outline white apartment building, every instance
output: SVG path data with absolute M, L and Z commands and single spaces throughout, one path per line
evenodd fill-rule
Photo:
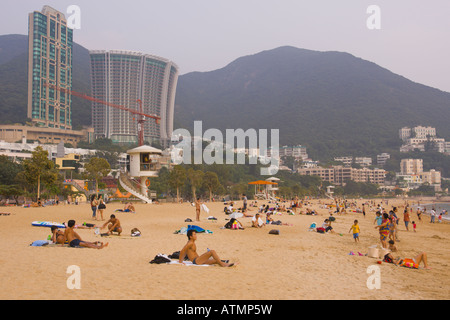
M 345 166 L 351 166 L 353 162 L 353 157 L 351 156 L 345 156 L 341 157 L 336 157 L 335 156 L 334 161 L 342 162 Z
M 355 157 L 355 164 L 357 164 L 363 167 L 366 167 L 372 165 L 372 158 L 366 157 Z
M 384 166 L 385 165 L 387 160 L 390 159 L 390 154 L 386 153 L 381 153 L 383 154 L 377 155 L 377 165 L 382 166 Z
M 345 185 L 347 181 L 352 180 L 356 182 L 367 182 L 376 184 L 383 185 L 385 181 L 385 177 L 386 173 L 385 170 L 379 169 L 370 169 L 366 168 L 358 169 L 349 167 L 339 166 L 333 166 L 330 168 L 319 167 L 311 168 L 301 168 L 296 171 L 301 175 L 314 175 L 319 176 L 322 180 L 339 185 Z
M 410 138 L 426 139 L 428 137 L 435 137 L 436 135 L 436 130 L 435 128 L 430 126 L 426 127 L 422 126 L 417 126 L 412 128 L 406 127 L 404 127 L 399 130 L 399 137 L 404 141 L 405 141 Z

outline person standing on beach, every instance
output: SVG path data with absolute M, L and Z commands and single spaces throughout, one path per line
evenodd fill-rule
M 350 234 L 350 231 L 353 231 L 353 237 L 355 241 L 355 242 L 359 242 L 359 238 L 360 228 L 358 224 L 358 220 L 354 220 L 354 224 L 351 227 L 349 231 Z
M 374 222 L 375 223 L 377 224 L 378 227 L 382 222 L 382 219 L 381 212 L 379 211 L 376 212 L 376 216 Z
M 246 194 L 243 194 L 243 207 L 242 211 L 245 212 L 247 209 L 247 204 L 248 198 L 247 200 Z
M 103 212 L 106 208 L 106 206 L 104 200 L 103 201 L 101 194 L 99 197 L 98 204 L 98 208 L 99 216 L 100 216 L 102 221 L 104 220 L 103 216 Z
M 421 214 L 421 211 L 419 206 L 417 209 L 417 216 L 419 221 L 422 221 L 421 216 L 422 212 Z
M 387 248 L 387 240 L 389 233 L 389 225 L 388 227 L 389 219 L 389 215 L 386 213 L 383 214 L 383 219 L 381 224 L 375 227 L 379 229 L 380 238 L 381 244 L 383 248 Z
M 94 195 L 96 194 L 92 195 L 90 205 L 91 205 L 92 215 L 93 220 L 96 220 L 96 215 L 97 207 L 98 203 L 96 199 L 96 195 Z
M 406 231 L 409 231 L 409 226 L 410 218 L 408 210 L 408 207 L 406 207 L 404 211 L 404 221 L 406 229 Z
M 430 214 L 430 223 L 435 223 L 435 220 L 436 212 L 434 208 L 435 207 L 433 207 Z
M 195 203 L 196 213 L 196 221 L 200 221 L 200 217 L 201 205 L 200 197 L 198 197 Z

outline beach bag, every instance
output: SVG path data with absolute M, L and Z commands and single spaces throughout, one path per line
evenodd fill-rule
M 233 224 L 236 219 L 232 218 L 229 222 L 226 223 L 224 227 L 227 229 L 231 229 Z
M 149 262 L 151 264 L 160 264 L 167 263 L 171 262 L 170 258 L 162 254 L 157 254 L 154 259 Z
M 325 233 L 325 229 L 321 227 L 317 228 L 316 227 L 316 231 L 319 233 Z
M 131 236 L 133 237 L 137 237 L 141 235 L 141 233 L 139 229 L 135 228 L 134 227 L 131 231 Z

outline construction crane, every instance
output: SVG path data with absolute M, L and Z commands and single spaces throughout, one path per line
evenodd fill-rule
M 44 86 L 54 89 L 67 94 L 85 99 L 94 102 L 125 111 L 127 111 L 135 115 L 139 116 L 137 121 L 138 125 L 138 136 L 139 146 L 144 145 L 144 130 L 143 125 L 146 120 L 146 118 L 150 118 L 155 120 L 157 125 L 160 123 L 161 118 L 155 115 L 150 115 L 143 113 L 142 102 L 141 100 L 136 100 L 139 104 L 139 111 L 132 109 L 119 105 L 111 103 L 89 96 L 83 93 L 76 92 L 69 89 L 59 87 L 53 84 L 48 83 L 44 83 Z

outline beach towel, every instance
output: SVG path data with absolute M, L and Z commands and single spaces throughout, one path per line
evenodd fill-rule
M 198 233 L 203 233 L 210 234 L 214 233 L 212 231 L 201 228 L 197 226 L 194 226 L 188 225 L 188 228 L 184 227 L 179 230 L 177 230 L 173 233 L 176 234 L 181 234 L 186 235 L 188 230 L 189 230 L 189 227 L 194 230 Z
M 205 267 L 214 266 L 216 265 L 212 265 L 204 264 L 200 265 L 194 264 L 190 261 L 184 261 L 181 263 L 180 264 L 179 260 L 172 260 L 167 264 L 175 265 L 179 265 L 190 266 Z
M 29 245 L 31 246 L 46 246 L 50 244 L 51 242 L 52 241 L 44 240 L 38 240 L 34 241 L 34 242 Z
M 207 213 L 211 212 L 210 211 L 208 207 L 204 204 L 201 205 L 202 210 L 206 212 Z

